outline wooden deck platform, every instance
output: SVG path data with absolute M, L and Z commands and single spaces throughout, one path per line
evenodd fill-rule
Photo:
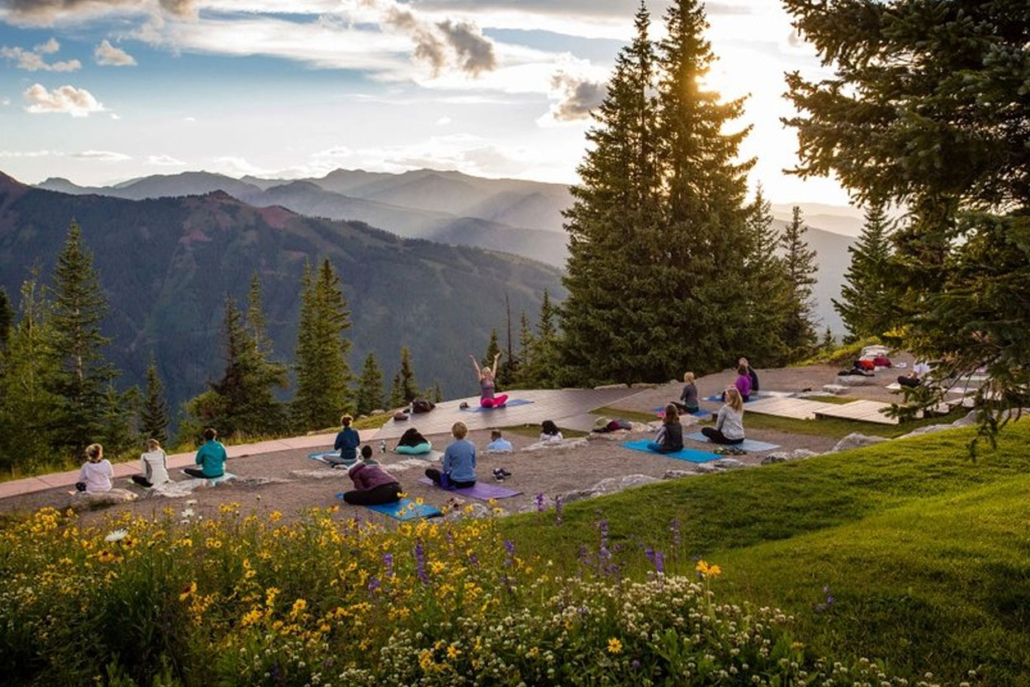
M 828 408 L 823 408 L 816 412 L 816 418 L 834 418 L 888 425 L 899 425 L 898 419 L 886 416 L 882 411 L 890 407 L 890 404 L 864 400 L 859 400 L 851 403 L 840 405 L 828 404 Z

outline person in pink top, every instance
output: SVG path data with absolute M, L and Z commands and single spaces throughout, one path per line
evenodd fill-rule
M 112 487 L 112 480 L 114 476 L 112 464 L 107 460 L 103 458 L 103 446 L 95 443 L 87 447 L 85 451 L 87 461 L 82 466 L 79 475 L 79 479 L 75 486 L 78 491 L 89 493 L 101 493 L 110 491 Z
M 396 502 L 400 499 L 401 488 L 397 480 L 378 465 L 367 462 L 372 458 L 372 448 L 367 445 L 362 448 L 361 454 L 362 458 L 348 468 L 348 475 L 354 484 L 355 489 L 344 493 L 343 498 L 346 503 L 353 505 L 379 505 Z
M 737 370 L 738 376 L 734 383 L 734 385 L 740 394 L 743 402 L 748 403 L 752 388 L 752 383 L 750 375 L 746 366 L 741 365 Z
M 508 396 L 504 394 L 495 395 L 495 379 L 500 353 L 496 353 L 493 364 L 480 368 L 475 356 L 470 355 L 474 366 L 477 378 L 481 388 L 481 406 L 485 408 L 490 408 L 503 407 L 508 400 Z

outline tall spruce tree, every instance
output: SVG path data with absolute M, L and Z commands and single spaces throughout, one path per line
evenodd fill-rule
M 394 376 L 392 381 L 389 399 L 391 408 L 399 408 L 407 405 L 408 401 L 406 399 L 405 390 L 400 370 Z
M 10 331 L 7 346 L 0 353 L 0 366 L 5 371 L 0 377 L 0 468 L 6 472 L 16 469 L 26 471 L 68 458 L 67 454 L 55 454 L 62 399 L 53 392 L 62 357 L 55 348 L 56 337 L 44 288 L 37 283 L 38 273 L 33 271 L 32 276 L 21 287 L 17 321 Z
M 490 335 L 487 348 L 481 361 L 481 366 L 493 366 L 495 357 L 496 356 L 501 353 L 498 334 L 495 328 L 491 328 Z
M 399 377 L 403 398 L 403 404 L 408 404 L 419 396 L 419 390 L 411 361 L 410 351 L 407 346 L 402 346 L 400 353 L 400 366 Z
M 106 387 L 117 375 L 115 368 L 104 360 L 101 349 L 110 341 L 101 334 L 100 327 L 106 315 L 107 303 L 91 253 L 84 247 L 80 226 L 72 221 L 65 243 L 58 257 L 53 276 L 53 303 L 51 316 L 55 348 L 63 357 L 52 390 L 62 399 L 60 411 L 61 442 L 65 451 L 77 457 L 87 445 L 94 442 L 102 433 L 105 425 L 103 397 Z
M 344 335 L 351 325 L 341 282 L 327 258 L 314 275 L 307 267 L 302 281 L 302 302 L 296 354 L 297 390 L 291 408 L 294 425 L 301 429 L 313 429 L 333 426 L 341 412 L 355 410 L 351 401 L 350 385 L 353 378 L 347 360 L 351 343 Z
M 846 273 L 840 301 L 833 299 L 833 306 L 840 315 L 852 339 L 857 339 L 869 336 L 883 336 L 894 324 L 894 298 L 889 285 L 891 252 L 890 237 L 892 225 L 887 216 L 884 202 L 874 202 L 866 209 L 864 226 L 856 244 L 848 248 L 852 260 Z
M 660 246 L 655 245 L 662 233 L 662 174 L 657 119 L 655 53 L 649 35 L 650 15 L 642 2 L 635 17 L 635 37 L 619 54 L 603 100 L 594 113 L 595 124 L 587 135 L 590 146 L 578 170 L 581 182 L 570 190 L 575 202 L 565 213 L 569 242 L 569 257 L 563 281 L 569 294 L 562 311 L 562 365 L 576 383 L 637 380 L 654 375 L 654 366 L 648 359 L 649 342 L 641 339 L 654 329 L 656 297 L 660 289 L 661 266 L 667 261 Z M 540 367 L 521 376 L 538 377 Z
M 164 387 L 158 372 L 155 354 L 152 353 L 150 363 L 147 369 L 145 395 L 140 413 L 140 432 L 144 439 L 155 439 L 163 444 L 168 440 L 169 414 L 169 408 L 164 393 Z
M 14 324 L 14 320 L 15 314 L 14 307 L 5 289 L 0 286 L 0 353 L 5 348 L 9 337 L 10 331 Z M 0 373 L 2 373 L 2 368 L 0 368 Z
M 374 354 L 370 352 L 366 357 L 359 380 L 356 398 L 356 412 L 363 415 L 369 414 L 376 410 L 383 409 L 383 373 L 376 360 Z
M 741 348 L 738 352 L 753 361 L 760 361 L 763 366 L 776 367 L 787 361 L 788 353 L 783 337 L 788 297 L 788 287 L 785 261 L 779 255 L 780 237 L 774 226 L 771 205 L 764 195 L 763 188 L 759 183 L 745 223 L 747 248 L 744 271 L 741 276 L 745 283 L 746 318 L 743 325 Z
M 817 335 L 812 318 L 812 286 L 817 282 L 813 274 L 818 270 L 815 263 L 816 253 L 808 248 L 804 235 L 807 231 L 800 208 L 796 206 L 793 208 L 792 221 L 787 225 L 781 238 L 781 244 L 784 256 L 788 289 L 788 297 L 783 333 L 783 340 L 789 351 L 789 358 L 793 361 L 803 359 L 812 353 L 817 340 Z

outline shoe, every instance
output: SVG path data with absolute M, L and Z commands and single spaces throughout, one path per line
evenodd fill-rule
M 500 468 L 495 472 L 499 472 L 502 476 L 507 477 L 511 477 L 512 473 L 509 472 L 502 468 Z
M 497 481 L 503 481 L 505 477 L 504 471 L 500 469 L 495 469 L 492 474 L 494 479 Z

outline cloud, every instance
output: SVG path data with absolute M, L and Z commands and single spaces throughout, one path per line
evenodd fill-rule
M 440 118 L 435 122 L 439 126 L 444 126 L 448 125 L 452 123 L 452 118 L 445 116 Z
M 185 166 L 187 163 L 165 154 L 160 155 L 151 155 L 147 157 L 144 164 L 152 166 Z
M 87 90 L 76 88 L 70 85 L 65 85 L 49 91 L 42 85 L 37 83 L 29 87 L 23 94 L 23 98 L 29 103 L 25 109 L 32 114 L 66 113 L 74 117 L 87 117 L 91 113 L 107 111 L 105 107 Z
M 0 151 L 0 159 L 19 158 L 34 158 L 54 156 L 59 156 L 63 154 L 48 150 L 38 150 L 36 151 Z
M 607 83 L 575 75 L 565 70 L 559 70 L 552 76 L 551 85 L 551 98 L 557 100 L 551 105 L 549 114 L 544 119 L 548 117 L 555 122 L 567 122 L 588 119 L 593 109 L 602 102 L 607 92 Z
M 123 50 L 114 46 L 105 38 L 96 48 L 94 52 L 94 56 L 97 64 L 104 66 L 114 66 L 118 67 L 127 66 L 135 66 L 137 63 L 133 57 Z
M 43 26 L 52 25 L 58 21 L 71 21 L 87 19 L 113 13 L 123 13 L 167 15 L 178 17 L 196 17 L 196 7 L 193 0 L 0 0 L 0 10 L 8 10 L 6 18 L 13 23 Z
M 366 0 L 365 5 L 378 11 L 380 24 L 409 36 L 415 44 L 413 55 L 416 61 L 427 64 L 435 77 L 450 66 L 472 77 L 496 68 L 497 62 L 493 41 L 483 36 L 477 25 L 469 21 L 456 21 L 449 19 L 433 22 L 417 14 L 394 0 Z
M 71 153 L 67 156 L 78 159 L 105 162 L 120 162 L 132 159 L 130 155 L 109 151 L 86 150 L 81 152 Z
M 0 56 L 15 61 L 17 68 L 29 71 L 43 71 L 66 72 L 75 71 L 81 68 L 80 60 L 71 60 L 48 63 L 44 56 L 58 52 L 60 48 L 59 42 L 53 37 L 44 43 L 37 45 L 30 51 L 19 47 L 13 47 L 3 46 L 0 50 Z

